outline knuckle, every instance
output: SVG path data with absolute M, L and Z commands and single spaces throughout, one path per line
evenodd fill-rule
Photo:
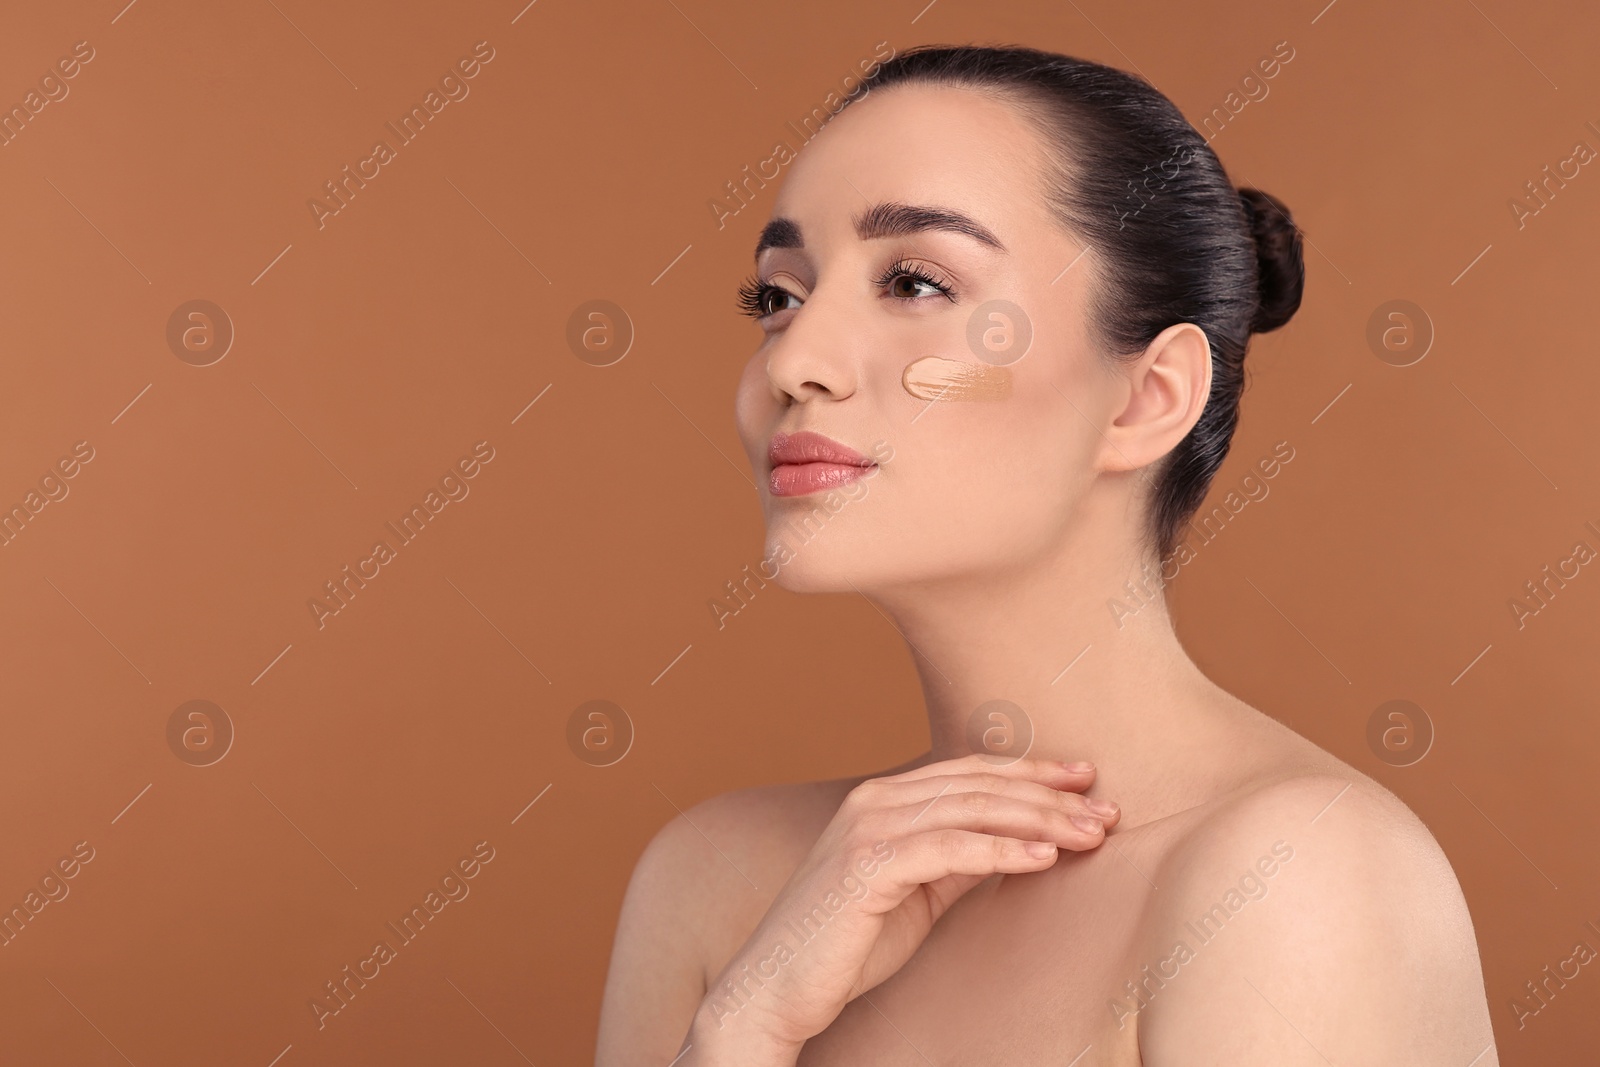
M 993 793 L 1003 793 L 1009 784 L 1009 780 L 1006 777 L 991 770 L 975 775 L 976 783 L 981 790 Z
M 877 799 L 881 794 L 881 783 L 875 779 L 868 779 L 852 788 L 846 795 L 840 806 L 855 811 L 861 811 L 872 807 Z
M 960 857 L 965 846 L 964 838 L 954 830 L 947 829 L 936 832 L 932 844 L 936 854 L 943 863 L 952 864 Z
M 1030 756 L 1022 756 L 1009 765 L 1011 769 L 1016 771 L 1025 777 L 1032 778 L 1037 777 L 1043 768 L 1041 762 L 1038 758 Z
M 1065 791 L 1057 791 L 1052 799 L 1056 810 L 1069 814 L 1081 813 L 1087 810 L 1085 798 L 1081 794 Z

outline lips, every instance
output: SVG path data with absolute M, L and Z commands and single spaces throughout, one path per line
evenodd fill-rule
M 770 441 L 768 459 L 773 466 L 784 464 L 828 463 L 864 467 L 875 465 L 873 461 L 864 455 L 825 436 L 811 431 L 800 431 L 792 434 L 776 433 Z
M 877 464 L 866 456 L 823 435 L 810 431 L 800 431 L 792 434 L 776 433 L 769 444 L 768 456 L 771 467 L 769 489 L 774 496 L 798 496 L 837 487 L 868 475 L 877 469 Z

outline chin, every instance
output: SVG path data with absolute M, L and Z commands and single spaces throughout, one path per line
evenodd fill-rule
M 765 573 L 777 572 L 771 580 L 780 587 L 795 593 L 857 592 L 869 580 L 870 569 L 856 553 L 836 544 L 829 545 L 822 535 L 809 542 L 798 541 L 786 529 L 768 538 Z
M 916 585 L 943 568 L 928 568 L 930 547 L 914 538 L 906 538 L 881 528 L 873 530 L 863 525 L 851 530 L 822 530 L 807 542 L 790 523 L 778 523 L 767 535 L 762 575 L 775 584 L 793 593 L 834 593 L 870 595 L 896 587 Z

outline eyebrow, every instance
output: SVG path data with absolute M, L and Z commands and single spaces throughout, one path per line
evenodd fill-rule
M 971 217 L 958 211 L 926 205 L 914 205 L 891 201 L 876 204 L 851 219 L 857 234 L 862 241 L 886 237 L 902 236 L 932 230 L 956 233 L 970 237 L 1004 254 L 1008 250 L 993 232 Z M 767 248 L 804 248 L 800 226 L 792 219 L 777 217 L 769 221 L 760 234 L 755 251 L 757 260 Z

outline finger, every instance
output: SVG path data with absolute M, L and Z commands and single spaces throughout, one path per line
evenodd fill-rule
M 1101 819 L 1082 810 L 1068 810 L 1055 800 L 1037 801 L 979 791 L 944 794 L 931 803 L 901 806 L 881 813 L 875 821 L 874 831 L 886 838 L 909 837 L 919 833 L 932 833 L 954 828 L 1003 837 L 1049 842 L 1076 851 L 1085 851 L 1099 845 L 1103 839 L 1104 824 Z
M 939 775 L 992 772 L 1015 778 L 1024 778 L 1080 793 L 1094 782 L 1096 770 L 1093 763 L 1086 761 L 1067 762 L 1029 757 L 1024 757 L 1008 762 L 988 753 L 974 753 L 966 756 L 933 762 L 921 767 L 895 775 L 869 780 L 883 782 L 913 781 Z
M 1021 873 L 1046 869 L 1054 864 L 1060 851 L 1048 842 L 1030 841 L 957 829 L 945 829 L 895 842 L 894 859 L 880 867 L 880 873 L 887 876 L 892 894 L 901 898 L 916 886 L 942 879 L 952 874 L 986 876 L 997 873 Z
M 942 805 L 954 794 L 978 792 L 1023 800 L 1041 808 L 1055 808 L 1070 816 L 1077 815 L 1095 819 L 1106 825 L 1114 825 L 1120 819 L 1120 811 L 1114 803 L 1086 797 L 1075 791 L 1064 790 L 1029 780 L 984 772 L 925 777 L 908 782 L 889 782 L 865 783 L 855 802 L 877 809 L 900 805 Z

